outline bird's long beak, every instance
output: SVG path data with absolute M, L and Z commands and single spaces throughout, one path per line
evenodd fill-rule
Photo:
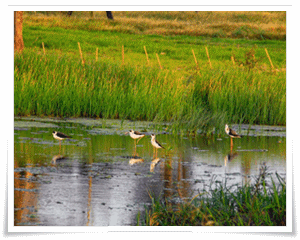
M 125 134 L 128 134 L 130 132 L 125 132 Z

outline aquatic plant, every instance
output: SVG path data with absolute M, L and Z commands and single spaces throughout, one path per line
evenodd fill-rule
M 272 186 L 267 186 L 265 179 L 268 175 L 266 169 L 262 169 L 254 184 L 250 185 L 244 185 L 233 190 L 234 186 L 226 187 L 226 183 L 221 183 L 214 189 L 200 193 L 194 197 L 191 201 L 177 204 L 172 203 L 167 199 L 155 198 L 150 195 L 152 202 L 151 208 L 145 206 L 145 213 L 144 217 L 139 214 L 138 219 L 138 225 L 156 226 L 286 226 L 286 188 L 285 181 L 276 173 L 280 185 L 276 186 L 272 178 Z

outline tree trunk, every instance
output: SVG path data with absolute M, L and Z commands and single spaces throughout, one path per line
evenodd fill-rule
M 14 14 L 14 49 L 15 53 L 18 52 L 22 52 L 24 48 L 23 35 L 22 36 L 23 18 L 23 11 L 15 11 Z

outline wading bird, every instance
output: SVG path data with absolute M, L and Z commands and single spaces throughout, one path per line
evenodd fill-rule
M 157 156 L 157 149 L 161 148 L 165 148 L 155 139 L 155 135 L 153 134 L 151 134 L 151 143 L 154 148 L 155 154 L 156 152 L 156 158 Z
M 60 132 L 54 131 L 52 133 L 54 138 L 58 140 L 59 140 L 59 144 L 61 144 L 61 141 L 67 138 L 73 138 L 69 136 L 68 136 L 65 134 Z
M 137 131 L 129 130 L 129 134 L 131 138 L 133 138 L 135 142 L 135 147 L 136 145 L 140 139 L 144 137 L 145 135 Z M 128 134 L 128 132 L 124 133 L 127 134 Z M 136 140 L 136 139 L 138 139 L 137 143 Z
M 230 128 L 229 128 L 227 124 L 225 124 L 225 131 L 228 136 L 230 136 L 231 140 L 231 149 L 233 146 L 233 138 L 240 138 L 242 137 L 235 132 L 235 131 Z

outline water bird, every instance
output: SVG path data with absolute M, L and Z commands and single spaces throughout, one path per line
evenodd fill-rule
M 135 147 L 136 145 L 140 139 L 144 137 L 146 135 L 144 134 L 143 134 L 137 131 L 131 130 L 129 130 L 129 134 L 131 138 L 133 138 L 135 142 Z M 128 134 L 128 132 L 127 132 L 124 134 Z M 136 139 L 138 139 L 137 141 L 136 143 Z
M 63 133 L 55 131 L 52 132 L 54 138 L 60 141 L 59 142 L 61 145 L 61 141 L 68 138 L 73 138 Z
M 154 150 L 155 152 L 157 157 L 157 149 L 161 148 L 165 148 L 155 139 L 155 135 L 153 134 L 151 134 L 151 142 L 152 146 L 156 149 Z
M 235 132 L 235 131 L 230 128 L 229 127 L 226 123 L 225 126 L 225 131 L 228 136 L 230 136 L 231 140 L 231 148 L 233 145 L 233 138 L 240 138 L 242 137 Z

